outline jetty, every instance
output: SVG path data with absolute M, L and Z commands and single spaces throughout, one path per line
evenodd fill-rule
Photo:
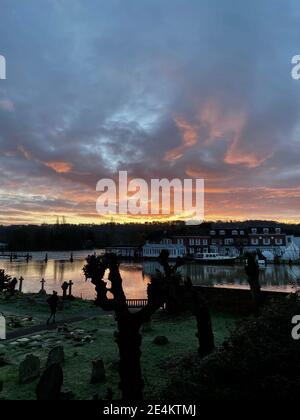
M 32 255 L 27 253 L 28 254 L 24 254 L 12 252 L 11 253 L 7 252 L 3 252 L 1 253 L 0 254 L 0 259 L 18 260 L 22 259 L 26 260 L 30 260 L 32 259 Z

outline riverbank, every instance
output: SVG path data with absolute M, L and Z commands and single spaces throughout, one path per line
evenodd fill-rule
M 0 343 L 0 360 L 2 364 L 0 378 L 3 382 L 3 390 L 0 394 L 1 399 L 35 399 L 35 388 L 38 380 L 21 385 L 18 382 L 18 367 L 28 354 L 34 354 L 40 358 L 42 370 L 44 369 L 49 351 L 56 346 L 63 346 L 65 355 L 65 361 L 62 366 L 64 373 L 64 391 L 71 391 L 74 395 L 74 399 L 92 399 L 96 394 L 101 398 L 105 397 L 108 387 L 113 390 L 114 398 L 120 398 L 118 387 L 119 378 L 117 370 L 118 356 L 118 349 L 113 336 L 116 326 L 113 314 L 103 312 L 94 306 L 93 302 L 75 299 L 66 303 L 58 312 L 58 320 L 67 320 L 75 316 L 84 316 L 88 318 L 78 322 L 67 323 L 54 330 L 47 330 L 27 335 L 23 338 L 10 340 Z M 170 382 L 169 372 L 165 367 L 168 362 L 177 360 L 197 354 L 198 342 L 195 336 L 196 330 L 196 321 L 189 313 L 174 317 L 170 317 L 163 312 L 157 312 L 153 317 L 151 325 L 143 329 L 142 358 L 143 375 L 145 383 L 145 396 L 149 399 L 155 396 L 161 390 L 168 386 Z M 35 295 L 23 295 L 10 300 L 0 299 L 0 312 L 20 319 L 22 325 L 16 328 L 9 326 L 8 331 L 17 331 L 21 333 L 24 328 L 28 329 L 28 324 L 34 326 L 45 322 L 48 313 L 45 304 L 45 299 Z M 212 312 L 212 320 L 217 346 L 221 345 L 239 317 L 219 312 Z M 91 368 L 92 360 L 103 359 L 106 373 L 106 381 L 96 385 L 90 384 Z M 167 336 L 169 344 L 159 346 L 153 342 L 156 336 Z

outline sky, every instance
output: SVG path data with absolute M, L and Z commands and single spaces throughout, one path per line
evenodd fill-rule
M 0 19 L 0 54 L 6 57 L 7 79 L 0 82 L 0 224 L 54 223 L 58 216 L 65 216 L 69 223 L 100 223 L 103 219 L 96 213 L 97 181 L 102 178 L 114 178 L 119 171 L 128 171 L 129 178 L 203 178 L 205 182 L 205 219 L 210 220 L 270 219 L 300 223 L 300 81 L 291 78 L 291 58 L 300 52 L 300 6 L 297 0 L 255 0 L 248 2 L 228 0 L 65 0 L 1 0 Z

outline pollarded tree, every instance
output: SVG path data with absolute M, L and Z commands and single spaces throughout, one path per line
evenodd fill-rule
M 142 340 L 140 329 L 143 324 L 149 321 L 154 312 L 160 308 L 164 303 L 165 287 L 162 280 L 158 280 L 151 284 L 152 296 L 147 305 L 139 311 L 131 312 L 128 307 L 122 284 L 122 280 L 119 269 L 119 265 L 115 254 L 107 254 L 103 256 L 92 255 L 87 258 L 87 263 L 83 269 L 86 278 L 91 280 L 95 287 L 97 295 L 96 304 L 106 311 L 114 311 L 118 327 L 118 331 L 115 336 L 119 351 L 120 360 L 119 365 L 120 384 L 119 385 L 124 400 L 143 400 L 143 383 L 140 360 L 141 356 L 141 351 L 140 349 Z M 109 273 L 108 278 L 111 283 L 111 287 L 109 289 L 103 278 L 107 269 Z M 107 297 L 109 292 L 112 296 L 112 298 Z
M 171 265 L 169 261 L 169 253 L 166 249 L 160 253 L 159 261 L 163 268 L 163 273 L 157 271 L 156 275 L 152 277 L 152 281 L 148 289 L 148 297 L 150 300 L 151 294 L 151 284 L 154 284 L 156 279 L 160 279 L 165 286 L 165 298 L 166 310 L 170 313 L 178 313 L 188 308 L 196 318 L 197 328 L 196 338 L 197 336 L 199 343 L 198 353 L 200 357 L 204 357 L 211 353 L 215 347 L 210 311 L 205 299 L 201 292 L 201 291 L 195 289 L 190 278 L 186 278 L 184 290 L 182 284 L 182 277 L 178 270 L 182 266 L 184 265 L 184 259 L 180 258 L 177 258 L 175 264 Z
M 163 250 L 161 252 L 158 260 L 161 265 L 163 269 L 163 273 L 157 270 L 157 274 L 151 279 L 153 284 L 155 277 L 160 278 L 165 286 L 165 294 L 164 298 L 166 307 L 166 310 L 170 313 L 177 313 L 183 310 L 184 304 L 182 293 L 182 286 L 181 288 L 182 277 L 178 270 L 184 265 L 184 260 L 179 257 L 176 259 L 175 264 L 170 264 L 169 259 L 169 251 Z
M 195 316 L 197 324 L 197 331 L 196 336 L 198 339 L 199 344 L 198 353 L 201 358 L 206 356 L 211 353 L 215 349 L 214 336 L 212 325 L 211 316 L 210 312 L 209 307 L 202 293 L 194 288 L 190 279 L 186 283 L 186 292 L 190 301 L 191 309 L 192 314 Z

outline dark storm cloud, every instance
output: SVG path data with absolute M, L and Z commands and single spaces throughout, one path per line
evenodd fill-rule
M 95 186 L 98 178 L 112 176 L 119 170 L 128 170 L 133 177 L 171 177 L 200 176 L 206 178 L 208 216 L 221 215 L 218 209 L 224 207 L 224 216 L 247 217 L 249 198 L 257 203 L 252 210 L 262 217 L 296 217 L 299 202 L 287 196 L 274 211 L 272 197 L 299 185 L 299 114 L 300 84 L 290 78 L 291 57 L 300 52 L 299 26 L 300 8 L 296 1 L 254 1 L 248 3 L 230 0 L 197 1 L 173 0 L 129 1 L 37 0 L 1 0 L 0 51 L 7 59 L 7 81 L 0 81 L 0 163 L 2 179 L 0 204 L 4 212 L 28 210 L 32 201 L 33 220 L 37 213 L 58 212 L 92 215 L 95 204 Z M 11 205 L 7 193 L 14 194 Z M 47 197 L 37 201 L 31 197 Z

